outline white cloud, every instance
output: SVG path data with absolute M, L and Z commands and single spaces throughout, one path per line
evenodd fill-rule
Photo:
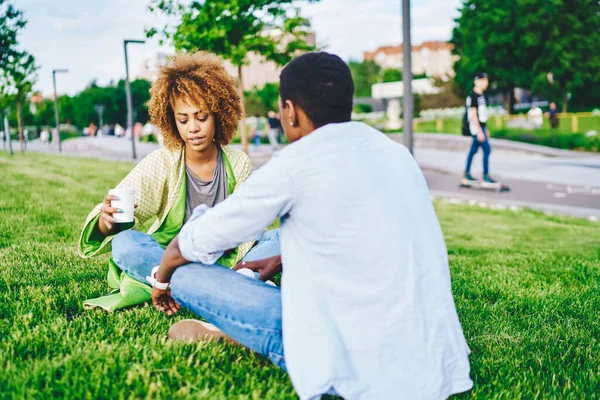
M 102 1 L 84 0 L 19 0 L 18 7 L 24 10 L 29 23 L 20 39 L 23 47 L 33 53 L 41 66 L 37 88 L 47 95 L 52 93 L 52 68 L 69 68 L 69 74 L 57 76 L 57 85 L 60 93 L 75 93 L 81 90 L 94 79 L 103 84 L 124 77 L 123 38 L 145 38 L 144 29 L 154 26 L 162 26 L 166 19 L 152 14 L 148 11 L 149 0 L 106 0 Z M 364 51 L 373 50 L 379 46 L 397 44 L 402 41 L 401 11 L 401 0 L 322 0 L 318 3 L 302 5 L 303 14 L 309 16 L 319 44 L 325 44 L 328 51 L 335 53 L 346 59 L 352 58 L 359 59 Z M 426 40 L 448 40 L 461 0 L 412 0 L 412 30 L 413 44 Z M 130 74 L 134 73 L 146 55 L 157 50 L 159 44 L 155 41 L 129 47 Z

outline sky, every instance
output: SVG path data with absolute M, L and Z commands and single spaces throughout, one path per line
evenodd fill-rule
M 145 39 L 145 29 L 164 25 L 167 21 L 163 16 L 152 14 L 148 9 L 149 0 L 15 0 L 14 4 L 25 13 L 28 24 L 18 39 L 23 48 L 34 54 L 40 67 L 38 82 L 35 89 L 47 96 L 53 94 L 52 69 L 69 68 L 68 74 L 57 74 L 57 89 L 59 94 L 67 93 L 72 95 L 83 89 L 95 80 L 102 85 L 125 78 L 123 39 Z M 371 51 L 382 45 L 396 45 L 402 42 L 401 0 L 322 0 L 316 4 L 301 4 L 302 15 L 309 18 L 316 33 L 318 45 L 346 59 L 362 59 L 363 51 Z M 412 0 L 412 43 L 417 44 L 427 40 L 448 40 L 462 0 Z M 149 41 L 141 45 L 128 45 L 130 75 L 134 76 L 147 56 L 161 48 L 157 41 Z

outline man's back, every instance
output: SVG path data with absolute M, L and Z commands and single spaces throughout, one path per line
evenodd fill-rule
M 445 244 L 421 171 L 405 148 L 391 141 L 381 133 L 361 123 L 342 123 L 323 127 L 285 149 L 276 163 L 289 175 L 292 208 L 283 218 L 281 230 L 284 271 L 282 286 L 284 341 L 288 368 L 296 386 L 315 390 L 319 386 L 333 386 L 340 395 L 352 398 L 391 398 L 398 389 L 407 394 L 404 398 L 438 398 L 470 388 L 468 352 L 453 304 Z M 307 332 L 302 328 L 307 326 L 314 328 Z M 319 377 L 323 380 L 317 384 L 314 377 Z

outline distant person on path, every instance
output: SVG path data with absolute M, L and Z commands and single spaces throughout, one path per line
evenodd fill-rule
M 275 364 L 288 371 L 300 400 L 320 398 L 324 394 L 337 394 L 346 399 L 442 399 L 470 389 L 468 350 L 453 300 L 447 250 L 423 174 L 407 149 L 364 123 L 351 121 L 354 87 L 350 70 L 342 58 L 326 53 L 307 53 L 290 62 L 280 74 L 280 105 L 282 126 L 291 144 L 251 176 L 236 193 L 211 210 L 201 206 L 165 251 L 157 273 L 153 296 L 155 307 L 171 315 L 182 306 L 201 316 L 237 342 L 269 358 Z M 223 250 L 242 242 L 255 239 L 277 218 L 281 219 L 282 255 L 256 267 L 263 281 L 283 270 L 281 289 L 250 279 L 214 263 Z M 170 329 L 171 337 L 191 339 L 217 335 L 206 321 L 185 321 L 176 322 Z M 259 377 L 261 371 L 247 371 Z
M 261 145 L 261 141 L 263 128 L 262 118 L 261 118 L 260 114 L 256 113 L 250 122 L 251 126 L 251 137 L 254 144 L 257 147 Z
M 116 137 L 120 137 L 124 136 L 125 132 L 124 128 L 119 124 L 117 124 L 119 123 L 115 124 L 114 133 Z
M 557 106 L 555 102 L 551 102 L 549 106 L 549 109 L 547 113 L 550 123 L 552 129 L 557 129 L 559 125 L 558 113 L 559 113 Z
M 529 121 L 533 124 L 534 128 L 537 129 L 541 128 L 543 124 L 543 113 L 541 109 L 541 108 L 536 105 L 534 105 L 528 112 L 528 117 Z
M 120 211 L 110 206 L 113 195 L 106 195 L 102 203 L 96 206 L 87 218 L 79 240 L 79 252 L 82 257 L 89 257 L 112 251 L 109 267 L 108 284 L 119 293 L 84 302 L 86 307 L 101 307 L 107 310 L 113 310 L 147 302 L 151 297 L 151 288 L 146 279 L 160 262 L 164 249 L 179 232 L 184 223 L 192 218 L 193 210 L 200 205 L 212 207 L 226 199 L 247 179 L 252 169 L 247 154 L 228 146 L 235 134 L 242 114 L 240 100 L 235 81 L 226 71 L 219 58 L 210 53 L 180 54 L 160 70 L 159 76 L 152 86 L 149 112 L 153 124 L 159 128 L 164 138 L 164 146 L 146 157 L 118 184 L 116 188 L 134 188 L 137 206 L 134 214 L 135 224 L 115 224 L 112 216 Z M 278 230 L 264 232 L 254 247 L 254 240 L 226 250 L 219 260 L 220 265 L 232 267 L 242 260 L 256 260 L 279 254 Z
M 466 100 L 467 119 L 468 127 L 472 137 L 472 141 L 470 150 L 468 154 L 465 172 L 462 181 L 462 185 L 471 185 L 478 181 L 473 178 L 470 172 L 473 158 L 481 147 L 483 151 L 483 178 L 481 184 L 484 187 L 495 187 L 500 184 L 489 176 L 489 157 L 491 152 L 491 148 L 489 140 L 489 131 L 487 130 L 486 123 L 488 119 L 487 110 L 487 103 L 484 94 L 489 85 L 488 75 L 483 72 L 475 75 L 473 91 L 469 95 Z
M 41 131 L 40 136 L 40 138 L 42 142 L 44 145 L 48 145 L 49 143 L 50 134 L 46 128 L 45 128 Z
M 281 128 L 281 124 L 274 111 L 268 111 L 268 124 L 267 128 L 269 140 L 271 144 L 273 151 L 277 151 L 279 148 L 278 138 Z
M 94 123 L 90 123 L 88 127 L 88 136 L 92 137 L 96 136 L 97 130 L 98 129 L 96 125 Z

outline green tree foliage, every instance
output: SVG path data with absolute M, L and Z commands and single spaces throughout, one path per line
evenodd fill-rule
M 354 81 L 355 89 L 354 97 L 371 97 L 371 86 L 374 84 L 379 82 L 381 69 L 373 60 L 371 60 L 360 62 L 351 60 L 348 64 Z
M 491 82 L 503 95 L 507 109 L 512 110 L 514 103 L 512 93 L 515 87 L 530 87 L 532 79 L 531 68 L 527 66 L 526 42 L 522 40 L 524 32 L 527 32 L 522 6 L 530 0 L 465 0 L 456 26 L 453 30 L 451 42 L 454 46 L 453 52 L 461 58 L 454 65 L 457 81 L 462 90 L 468 92 L 472 87 L 474 74 L 480 71 L 488 72 Z
M 277 111 L 278 107 L 279 85 L 274 83 L 267 83 L 263 88 L 259 89 L 255 87 L 250 91 L 246 91 L 245 96 L 246 113 L 249 115 L 259 114 L 263 116 L 267 115 L 268 111 Z
M 118 123 L 125 127 L 127 118 L 126 113 L 125 86 L 124 79 L 116 83 L 112 82 L 105 86 L 100 86 L 94 81 L 86 88 L 74 96 L 62 95 L 58 99 L 61 121 L 75 126 L 81 129 L 92 123 L 98 125 L 98 115 L 95 109 L 96 105 L 104 105 L 103 119 L 104 123 L 111 125 Z M 144 79 L 135 79 L 131 84 L 135 121 L 144 124 L 149 121 L 147 102 L 150 98 L 149 90 L 152 83 Z M 35 111 L 26 122 L 39 126 L 54 126 L 54 104 L 52 100 L 46 99 L 34 107 Z
M 300 52 L 313 50 L 314 46 L 307 43 L 307 32 L 308 20 L 300 16 L 293 0 L 219 0 L 205 1 L 151 0 L 150 9 L 174 18 L 177 22 L 159 30 L 152 28 L 146 33 L 150 37 L 157 35 L 173 44 L 177 51 L 190 51 L 207 50 L 215 53 L 230 61 L 238 70 L 242 103 L 244 98 L 242 68 L 247 62 L 247 54 L 253 52 L 280 65 L 284 65 Z M 245 120 L 242 120 L 242 141 L 246 150 L 247 141 Z M 313 3 L 319 0 L 305 0 Z
M 17 56 L 17 36 L 20 30 L 24 28 L 26 24 L 22 11 L 15 8 L 10 1 L 4 0 L 0 0 L 0 71 L 5 69 L 8 64 Z
M 550 97 L 558 98 L 562 102 L 563 112 L 567 111 L 569 93 L 580 102 L 580 108 L 585 108 L 585 99 L 595 95 L 595 101 L 599 100 L 597 90 L 589 90 L 600 83 L 600 22 L 600 3 L 596 0 L 549 0 L 538 12 L 538 23 L 532 35 L 543 43 L 538 58 L 533 62 L 534 82 L 533 89 Z
M 507 110 L 512 111 L 514 100 L 512 94 L 514 87 L 530 88 L 537 92 L 563 100 L 563 110 L 566 111 L 568 93 L 584 98 L 583 93 L 600 80 L 600 54 L 596 51 L 600 46 L 600 3 L 596 0 L 464 0 L 452 36 L 453 52 L 461 58 L 455 63 L 456 81 L 465 93 L 472 88 L 473 74 L 479 71 L 488 71 L 493 88 L 503 93 Z
M 382 82 L 393 82 L 402 81 L 402 72 L 400 69 L 391 68 L 383 70 L 382 75 Z
M 37 79 L 37 70 L 40 68 L 36 65 L 34 56 L 24 51 L 21 51 L 10 57 L 9 61 L 5 67 L 2 78 L 1 78 L 6 89 L 11 94 L 10 96 L 14 101 L 16 105 L 16 111 L 18 131 L 21 144 L 21 152 L 24 152 L 23 133 L 22 108 L 32 90 L 33 86 Z

